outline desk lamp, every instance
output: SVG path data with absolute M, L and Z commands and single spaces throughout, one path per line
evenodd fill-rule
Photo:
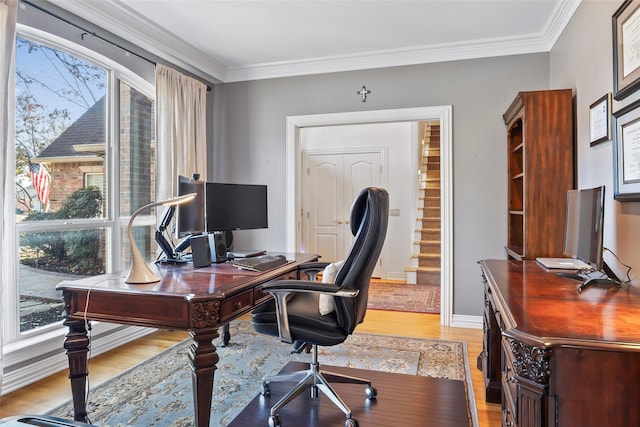
M 132 262 L 131 269 L 124 283 L 137 284 L 142 284 L 158 282 L 162 279 L 149 268 L 141 254 L 133 238 L 132 225 L 135 218 L 143 211 L 147 209 L 159 206 L 175 206 L 192 200 L 196 197 L 196 193 L 190 193 L 185 195 L 157 202 L 150 203 L 136 210 L 131 217 L 128 224 L 128 237 L 132 253 Z

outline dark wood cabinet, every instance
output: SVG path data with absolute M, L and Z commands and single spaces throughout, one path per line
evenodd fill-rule
M 562 256 L 564 221 L 567 190 L 572 189 L 574 184 L 573 149 L 573 112 L 572 91 L 568 89 L 524 92 L 520 91 L 503 116 L 507 129 L 508 151 L 508 241 L 506 247 L 507 255 L 518 260 L 540 257 Z
M 535 261 L 485 260 L 480 262 L 485 294 L 484 347 L 478 358 L 478 366 L 483 370 L 487 400 L 502 403 L 502 426 L 537 427 L 575 426 L 588 427 L 640 425 L 640 299 L 640 291 L 633 287 L 622 289 L 595 286 L 578 293 L 576 281 L 560 277 L 538 265 Z

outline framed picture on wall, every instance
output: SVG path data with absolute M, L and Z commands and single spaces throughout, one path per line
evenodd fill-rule
M 614 99 L 620 100 L 628 96 L 637 90 L 640 86 L 640 0 L 625 0 L 624 2 L 613 15 L 613 57 L 614 79 Z
M 614 141 L 613 145 L 614 171 L 614 199 L 621 201 L 640 201 L 640 99 L 614 113 Z
M 590 137 L 590 145 L 593 146 L 611 139 L 611 116 L 610 112 L 611 104 L 611 94 L 607 93 L 592 104 L 591 104 L 589 113 Z

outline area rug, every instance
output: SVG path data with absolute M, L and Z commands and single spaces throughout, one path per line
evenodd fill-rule
M 143 426 L 181 427 L 192 426 L 194 422 L 191 377 L 187 354 L 190 341 L 186 340 L 112 379 L 97 386 L 90 391 L 87 408 L 91 422 L 102 427 Z M 472 425 L 477 425 L 477 415 L 464 342 L 455 341 L 420 339 L 356 333 L 341 345 L 319 350 L 319 359 L 329 365 L 443 378 L 464 382 Z M 210 426 L 227 426 L 259 392 L 262 376 L 276 374 L 289 360 L 308 361 L 309 355 L 290 355 L 291 346 L 279 342 L 274 338 L 255 333 L 249 322 L 237 320 L 231 324 L 231 341 L 227 347 L 218 347 L 220 358 L 215 376 Z M 46 414 L 63 418 L 73 418 L 72 404 L 68 402 Z
M 368 309 L 425 313 L 440 314 L 440 287 L 435 285 L 423 285 L 409 284 L 401 282 L 388 282 L 375 280 L 370 283 L 368 301 Z

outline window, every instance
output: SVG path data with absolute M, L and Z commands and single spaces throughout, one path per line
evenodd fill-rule
M 15 308 L 4 314 L 8 341 L 19 341 L 26 335 L 61 326 L 63 307 L 62 296 L 54 288 L 61 280 L 78 278 L 127 268 L 129 252 L 123 246 L 123 228 L 132 212 L 155 198 L 155 105 L 150 85 L 111 61 L 64 43 L 33 36 L 26 31 L 16 40 L 16 99 L 15 194 L 16 257 L 13 263 L 17 285 L 7 293 L 15 299 Z M 136 238 L 140 249 L 151 262 L 156 252 L 153 232 L 155 223 L 154 211 L 136 222 Z
M 104 179 L 104 173 L 87 173 L 83 176 L 85 176 L 84 183 L 84 187 L 94 186 L 101 189 L 104 189 L 105 180 Z

